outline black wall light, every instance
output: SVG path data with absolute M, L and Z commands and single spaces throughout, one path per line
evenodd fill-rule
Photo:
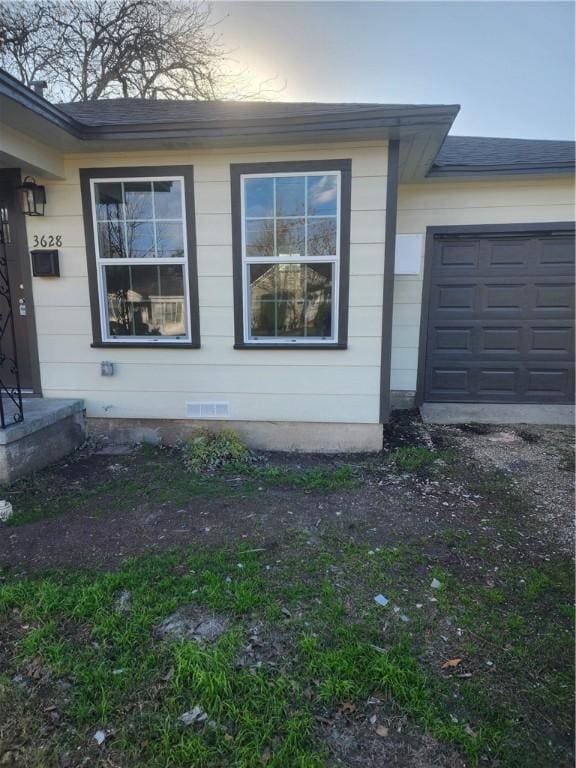
M 44 216 L 44 212 L 46 201 L 46 196 L 45 187 L 37 184 L 34 178 L 30 176 L 26 176 L 22 184 L 18 189 L 22 213 L 29 216 Z

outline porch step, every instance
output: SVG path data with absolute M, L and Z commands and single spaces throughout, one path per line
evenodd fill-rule
M 0 483 L 8 483 L 42 468 L 62 458 L 83 444 L 86 438 L 86 422 L 83 401 L 74 399 L 23 398 L 24 420 L 15 424 L 13 418 L 17 411 L 14 405 L 5 397 L 2 402 L 5 410 L 6 428 L 0 430 Z

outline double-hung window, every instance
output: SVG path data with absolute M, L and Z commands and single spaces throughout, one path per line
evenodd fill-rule
M 346 340 L 350 199 L 350 161 L 322 161 L 317 163 L 264 164 L 256 166 L 232 166 L 234 259 L 237 347 L 290 346 L 344 347 Z
M 94 340 L 96 344 L 167 345 L 198 346 L 199 342 L 193 201 L 192 168 L 143 168 L 81 170 L 93 315 Z

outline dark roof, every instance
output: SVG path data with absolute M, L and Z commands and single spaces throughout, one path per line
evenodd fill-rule
M 195 122 L 241 120 L 264 120 L 284 118 L 291 118 L 356 115 L 389 109 L 405 110 L 412 108 L 407 105 L 387 105 L 372 103 L 355 104 L 351 103 L 272 102 L 238 101 L 205 101 L 128 98 L 116 98 L 94 101 L 66 103 L 57 105 L 60 109 L 81 123 L 91 126 L 105 126 L 139 124 L 151 124 L 171 122 Z
M 408 105 L 364 103 L 317 103 L 147 100 L 143 99 L 113 99 L 53 105 L 0 68 L 0 107 L 6 120 L 11 113 L 15 126 L 21 124 L 22 114 L 17 111 L 22 108 L 48 123 L 29 128 L 51 136 L 60 145 L 77 149 L 80 144 L 70 142 L 118 140 L 132 141 L 134 146 L 155 145 L 158 140 L 171 141 L 237 143 L 314 140 L 319 138 L 337 141 L 352 138 L 388 138 L 401 140 L 401 171 L 405 179 L 445 176 L 573 172 L 575 165 L 575 146 L 573 142 L 536 140 L 445 136 L 459 110 L 459 105 Z M 7 104 L 16 105 L 9 110 Z
M 385 110 L 391 117 L 395 111 L 404 112 L 419 108 L 414 105 L 385 105 L 373 103 L 250 102 L 214 101 L 179 101 L 118 98 L 58 105 L 61 110 L 76 121 L 91 128 L 140 125 L 147 126 L 174 124 L 201 125 L 233 122 L 254 124 L 270 121 L 321 121 L 325 119 L 371 118 Z M 571 170 L 574 166 L 575 155 L 574 142 L 560 141 L 448 136 L 445 141 L 428 175 L 432 176 L 463 175 L 490 173 L 547 172 Z
M 506 138 L 471 137 L 465 136 L 448 136 L 445 141 L 428 175 L 433 176 L 488 172 L 489 173 L 524 172 L 544 172 L 563 171 L 573 169 L 575 165 L 575 143 L 571 141 L 539 140 Z

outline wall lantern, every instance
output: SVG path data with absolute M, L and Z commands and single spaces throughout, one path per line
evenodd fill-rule
M 20 200 L 20 204 L 23 214 L 30 216 L 44 216 L 44 210 L 46 202 L 46 195 L 44 186 L 36 184 L 35 179 L 27 175 L 22 184 L 18 189 Z

